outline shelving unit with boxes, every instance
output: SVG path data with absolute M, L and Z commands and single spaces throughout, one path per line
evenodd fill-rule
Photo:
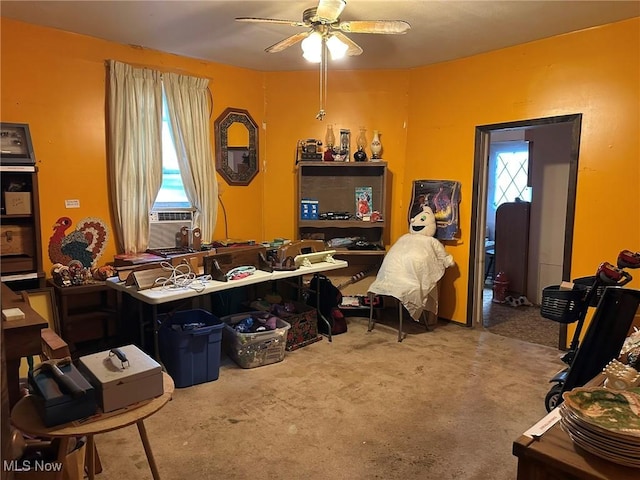
M 39 204 L 37 172 L 37 167 L 28 165 L 4 165 L 0 166 L 2 198 L 1 214 L 0 259 L 1 281 L 11 285 L 15 284 L 19 289 L 43 287 L 45 274 L 42 269 L 42 257 L 40 231 Z
M 336 285 L 349 281 L 353 276 L 363 272 L 367 272 L 364 279 L 343 288 L 343 295 L 356 295 L 365 294 L 368 286 L 374 279 L 385 252 L 385 245 L 389 243 L 387 208 L 388 199 L 387 170 L 387 162 L 339 162 L 301 161 L 298 166 L 297 178 L 298 196 L 297 234 L 299 239 L 319 239 L 327 241 L 331 239 L 357 237 L 370 244 L 375 245 L 379 249 L 361 249 L 331 248 L 337 250 L 335 257 L 349 262 L 349 267 L 339 270 L 330 276 Z M 317 202 L 318 219 L 303 218 L 303 202 Z M 370 198 L 370 212 L 359 211 L 356 192 L 366 191 Z M 341 219 L 325 219 L 327 213 L 332 213 Z M 373 221 L 366 220 L 373 212 Z
M 14 290 L 34 289 L 43 287 L 45 275 L 42 268 L 42 258 L 40 228 L 38 183 L 36 162 L 28 124 L 1 122 L 0 127 L 0 187 L 2 194 L 0 210 L 0 280 Z

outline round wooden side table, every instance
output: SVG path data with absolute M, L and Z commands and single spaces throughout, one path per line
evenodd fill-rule
M 105 414 L 103 418 L 89 420 L 85 422 L 79 421 L 53 427 L 45 427 L 32 396 L 25 397 L 16 403 L 11 413 L 11 422 L 18 430 L 34 436 L 50 438 L 60 438 L 60 442 L 57 460 L 63 464 L 66 458 L 68 446 L 71 438 L 87 436 L 88 478 L 91 480 L 95 479 L 95 450 L 94 435 L 119 429 L 133 424 L 137 425 L 138 430 L 154 480 L 160 479 L 146 431 L 143 420 L 160 410 L 171 398 L 174 388 L 174 382 L 167 373 L 162 372 L 164 394 L 138 406 L 129 407 L 123 410 Z M 61 468 L 55 480 L 61 480 L 64 476 Z

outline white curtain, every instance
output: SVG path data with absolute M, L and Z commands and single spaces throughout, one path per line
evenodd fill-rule
M 170 73 L 164 73 L 163 81 L 168 114 L 184 187 L 188 198 L 195 210 L 193 222 L 194 227 L 200 227 L 202 240 L 208 242 L 213 238 L 218 209 L 218 190 L 213 161 L 209 120 L 208 89 L 209 80 Z
M 160 72 L 147 69 L 136 68 L 120 62 L 109 60 L 109 156 L 110 186 L 119 250 L 128 253 L 144 252 L 148 248 L 149 232 L 149 213 L 162 183 L 162 81 Z

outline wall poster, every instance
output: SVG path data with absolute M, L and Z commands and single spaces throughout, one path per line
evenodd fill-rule
M 415 180 L 413 184 L 411 205 L 408 214 L 408 221 L 421 211 L 423 205 L 428 205 L 433 211 L 436 219 L 437 229 L 435 237 L 441 240 L 453 240 L 458 231 L 459 223 L 460 182 L 445 180 Z

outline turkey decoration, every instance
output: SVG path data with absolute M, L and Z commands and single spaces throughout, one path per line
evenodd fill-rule
M 70 261 L 77 260 L 86 268 L 94 266 L 104 251 L 109 235 L 108 229 L 104 222 L 97 218 L 85 218 L 77 222 L 75 229 L 67 233 L 72 226 L 72 220 L 67 217 L 60 217 L 53 226 L 54 234 L 50 237 L 48 250 L 50 260 L 55 264 L 69 265 Z

